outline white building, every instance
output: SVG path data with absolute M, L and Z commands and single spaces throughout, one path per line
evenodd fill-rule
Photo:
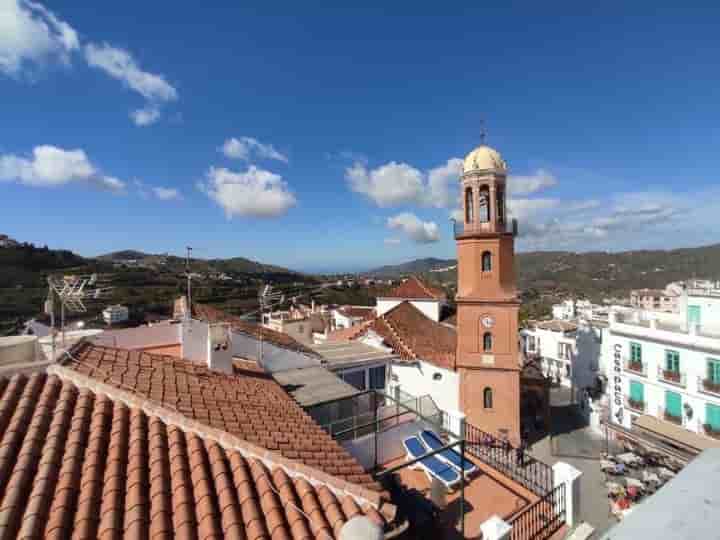
M 610 422 L 629 429 L 637 425 L 641 427 L 655 423 L 661 429 L 664 423 L 706 436 L 720 437 L 720 287 L 686 288 L 678 301 L 679 313 L 650 312 L 639 310 L 613 310 L 608 333 L 609 348 L 612 356 L 608 374 L 611 414 Z
M 373 317 L 375 308 L 371 306 L 342 306 L 331 311 L 332 329 L 347 329 L 366 320 Z
M 102 313 L 103 318 L 105 322 L 109 325 L 116 324 L 122 322 L 127 321 L 129 317 L 129 311 L 127 307 L 122 305 L 112 305 L 105 308 Z
M 447 296 L 445 291 L 425 283 L 415 276 L 411 276 L 394 289 L 386 296 L 377 298 L 377 315 L 381 316 L 391 310 L 404 301 L 408 301 L 430 319 L 436 322 L 440 321 L 443 307 L 447 302 Z
M 679 306 L 678 302 L 680 295 L 674 288 L 669 287 L 664 290 L 656 289 L 640 289 L 631 291 L 630 296 L 630 303 L 632 307 L 640 309 L 673 312 L 678 312 Z
M 532 321 L 528 327 L 520 331 L 522 349 L 526 356 L 540 358 L 542 372 L 557 384 L 574 389 L 576 392 L 594 387 L 600 370 L 603 330 L 602 326 L 583 320 L 576 322 L 562 320 Z

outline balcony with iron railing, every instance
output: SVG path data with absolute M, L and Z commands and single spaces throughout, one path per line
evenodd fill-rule
M 475 234 L 511 234 L 516 237 L 518 233 L 518 223 L 516 218 L 512 220 L 500 223 L 491 221 L 483 222 L 464 223 L 463 221 L 457 221 L 453 220 L 453 225 L 454 235 L 456 239 Z
M 641 361 L 634 360 L 625 358 L 624 369 L 629 372 L 633 374 L 642 376 L 647 378 L 647 365 Z
M 698 391 L 702 393 L 708 394 L 720 397 L 720 382 L 718 382 L 708 378 L 698 377 Z
M 678 416 L 677 416 L 663 407 L 661 405 L 658 409 L 658 417 L 667 421 L 675 424 L 681 426 L 683 425 L 683 420 L 682 413 Z
M 626 400 L 625 400 L 627 408 L 634 412 L 641 413 L 645 413 L 646 411 L 647 405 L 645 401 L 635 400 L 630 397 L 631 396 L 626 396 Z
M 666 383 L 685 388 L 687 385 L 686 380 L 686 376 L 685 372 L 664 369 L 660 366 L 658 366 L 658 380 Z

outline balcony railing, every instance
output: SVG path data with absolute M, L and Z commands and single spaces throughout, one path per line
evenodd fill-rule
M 646 402 L 642 401 L 635 400 L 627 396 L 626 400 L 626 404 L 628 408 L 636 412 L 644 413 L 646 410 Z
M 686 387 L 686 376 L 684 372 L 662 369 L 662 367 L 658 367 L 658 379 L 664 382 L 678 386 L 682 387 Z
M 487 222 L 475 222 L 467 224 L 462 221 L 453 221 L 453 225 L 454 235 L 456 239 L 466 234 L 479 233 L 510 233 L 517 237 L 518 231 L 518 223 L 516 219 L 511 220 L 503 223 Z
M 626 358 L 625 365 L 625 370 L 635 374 L 647 377 L 647 365 L 640 361 L 634 361 Z
M 659 417 L 669 422 L 682 426 L 683 422 L 682 414 L 677 416 L 666 409 L 662 407 L 659 407 L 658 412 L 658 417 Z
M 698 389 L 700 392 L 717 396 L 720 396 L 720 383 L 707 378 L 698 377 Z

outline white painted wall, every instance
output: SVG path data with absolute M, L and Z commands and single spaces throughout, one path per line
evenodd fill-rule
M 439 322 L 441 309 L 441 302 L 436 300 L 412 300 L 408 299 L 408 301 L 418 309 L 426 316 L 434 321 Z M 403 299 L 389 298 L 377 298 L 377 310 L 378 316 L 382 315 L 404 301 Z
M 133 328 L 103 331 L 96 341 L 105 345 L 128 349 L 134 349 L 158 346 L 172 345 L 181 343 L 181 324 L 162 323 L 149 326 L 142 326 Z
M 184 320 L 180 325 L 182 329 L 182 343 L 181 356 L 183 358 L 207 365 L 208 323 L 192 319 L 190 320 Z
M 264 340 L 262 347 L 262 352 L 263 366 L 268 372 L 280 371 L 288 369 L 307 367 L 320 364 L 320 359 L 287 349 L 278 347 Z M 233 355 L 238 357 L 259 360 L 260 350 L 260 341 L 254 337 L 237 331 L 232 331 L 232 347 Z
M 404 439 L 416 434 L 424 429 L 435 429 L 421 420 L 414 420 L 390 429 L 379 434 L 377 443 L 378 457 L 378 463 L 383 464 L 398 458 L 405 456 Z M 375 448 L 374 435 L 371 434 L 354 440 L 342 442 L 342 446 L 352 454 L 366 470 L 370 470 L 374 465 L 374 456 Z
M 391 364 L 388 380 L 388 394 L 394 395 L 395 387 L 399 387 L 404 392 L 416 397 L 424 395 L 430 395 L 440 409 L 448 411 L 456 411 L 460 409 L 459 390 L 459 374 L 451 370 L 444 369 L 427 362 L 421 360 L 413 364 L 399 363 Z M 436 374 L 441 375 L 439 380 L 433 379 Z

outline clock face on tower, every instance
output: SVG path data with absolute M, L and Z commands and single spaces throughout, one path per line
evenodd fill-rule
M 494 318 L 490 315 L 486 315 L 481 318 L 482 325 L 486 328 L 491 328 L 494 326 L 495 322 Z

